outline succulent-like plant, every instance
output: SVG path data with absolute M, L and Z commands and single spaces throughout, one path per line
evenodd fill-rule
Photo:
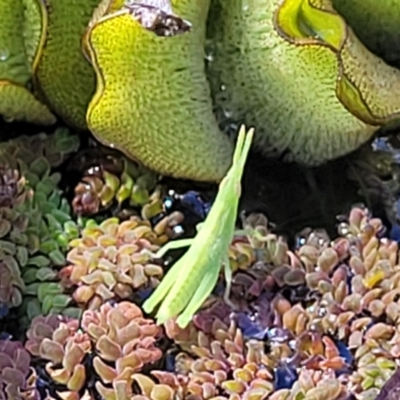
M 0 262 L 0 305 L 7 309 L 16 307 L 22 304 L 22 294 L 25 290 L 25 284 L 20 274 L 19 266 L 17 261 L 11 256 L 5 256 Z
M 178 354 L 175 362 L 176 374 L 159 371 L 151 371 L 159 383 L 155 383 L 152 379 L 141 374 L 137 374 L 133 377 L 140 387 L 143 399 L 156 400 L 161 393 L 165 399 L 183 398 L 196 400 L 209 399 L 273 399 L 277 400 L 294 398 L 344 400 L 350 393 L 335 375 L 332 369 L 328 369 L 322 373 L 309 368 L 302 368 L 297 380 L 285 375 L 293 368 L 285 364 L 285 355 L 281 354 L 282 361 L 277 363 L 273 360 L 273 352 L 269 354 L 265 352 L 263 342 L 254 340 L 244 342 L 241 332 L 232 325 L 229 329 L 221 325 L 214 332 L 214 339 L 207 338 L 202 332 L 198 336 L 198 344 L 191 347 L 192 356 L 184 353 Z M 289 387 L 280 388 L 287 385 L 279 381 L 287 379 Z M 296 376 L 296 371 L 291 373 Z
M 8 340 L 0 340 L 0 400 L 40 400 L 39 393 L 36 388 L 36 376 L 35 372 L 30 366 L 31 357 L 20 342 Z
M 69 392 L 74 393 L 79 393 L 84 386 L 87 378 L 84 362 L 85 362 L 85 356 L 92 351 L 90 339 L 87 334 L 79 332 L 71 323 L 61 323 L 53 333 L 52 338 L 44 338 L 40 344 L 39 351 L 40 357 L 47 361 L 46 368 L 46 372 L 53 381 L 60 385 L 64 385 Z
M 16 204 L 21 201 L 20 197 L 23 191 L 25 184 L 25 178 L 21 174 L 19 169 L 17 165 L 10 165 L 10 163 L 3 159 L 0 168 L 0 208 L 10 207 Z
M 273 371 L 269 368 L 270 361 L 264 352 L 262 342 L 251 341 L 244 344 L 242 334 L 232 326 L 228 331 L 220 329 L 216 333 L 216 338 L 210 341 L 203 335 L 199 334 L 197 346 L 192 346 L 192 352 L 196 354 L 194 358 L 183 353 L 176 357 L 176 368 L 179 373 L 175 376 L 169 372 L 155 371 L 151 372 L 161 384 L 157 385 L 149 378 L 139 374 L 133 376 L 146 399 L 155 400 L 157 392 L 165 393 L 166 399 L 172 399 L 176 396 L 184 398 L 203 399 L 211 399 L 220 395 L 219 399 L 266 399 L 273 389 Z
M 271 399 L 290 399 L 299 396 L 321 398 L 328 395 L 333 399 L 346 399 L 350 392 L 364 400 L 374 399 L 383 385 L 393 373 L 396 367 L 395 359 L 400 353 L 396 328 L 400 318 L 398 278 L 398 247 L 397 243 L 381 237 L 383 229 L 382 221 L 371 217 L 367 210 L 355 207 L 344 222 L 339 225 L 340 237 L 331 242 L 324 233 L 314 232 L 304 237 L 302 245 L 294 252 L 286 251 L 285 257 L 279 257 L 284 264 L 271 264 L 270 252 L 264 252 L 260 259 L 269 260 L 264 267 L 266 273 L 273 277 L 273 281 L 264 277 L 264 283 L 273 291 L 270 298 L 260 299 L 260 308 L 251 305 L 248 309 L 237 308 L 233 317 L 247 335 L 268 338 L 272 347 L 268 355 L 276 366 L 277 360 L 292 360 L 292 365 L 305 367 L 292 389 L 275 387 Z M 200 330 L 208 335 L 215 334 L 215 328 L 232 318 L 232 310 L 217 303 L 210 303 L 194 317 L 194 324 L 182 331 L 171 321 L 166 326 L 168 336 L 190 353 L 196 336 Z M 308 289 L 299 297 L 291 298 L 289 290 L 295 290 L 296 286 Z M 282 374 L 282 380 L 289 379 L 290 372 L 285 373 L 278 364 L 276 375 Z M 252 281 L 241 272 L 236 275 L 236 282 Z M 252 239 L 262 243 L 266 236 L 264 232 Z M 266 319 L 260 318 L 260 311 L 269 307 Z M 314 376 L 313 386 L 304 386 L 306 380 Z M 342 384 L 336 379 L 335 374 L 342 375 Z M 252 267 L 246 274 L 253 274 Z M 241 290 L 242 297 L 247 290 Z
M 23 136 L 2 144 L 0 151 L 2 170 L 12 171 L 14 179 L 10 179 L 5 189 L 3 204 L 0 208 L 1 234 L 0 252 L 1 256 L 0 269 L 3 279 L 1 285 L 1 301 L 11 307 L 20 306 L 23 297 L 22 313 L 29 318 L 42 313 L 61 312 L 69 302 L 70 298 L 64 295 L 61 287 L 57 282 L 56 267 L 64 266 L 65 260 L 64 253 L 67 249 L 69 240 L 77 235 L 77 226 L 72 220 L 70 208 L 57 185 L 61 178 L 60 174 L 52 171 L 52 167 L 58 167 L 69 154 L 76 150 L 79 140 L 61 128 L 51 135 L 41 134 L 30 137 Z M 18 181 L 14 178 L 18 175 Z
M 130 391 L 133 382 L 132 374 L 141 370 L 144 365 L 154 363 L 162 357 L 162 351 L 156 347 L 156 340 L 161 337 L 161 329 L 150 320 L 144 318 L 140 309 L 136 306 L 127 302 L 121 302 L 114 308 L 108 304 L 103 305 L 99 312 L 86 311 L 83 316 L 82 327 L 90 336 L 97 354 L 93 360 L 93 367 L 99 377 L 96 388 L 100 395 L 107 400 L 115 399 L 114 395 L 124 384 Z
M 388 400 L 399 393 L 399 379 L 400 371 L 398 368 L 397 370 L 386 383 L 375 400 Z
M 75 196 L 71 204 L 76 215 L 91 216 L 113 206 L 118 213 L 124 210 L 124 205 L 136 207 L 144 207 L 143 213 L 149 218 L 162 211 L 162 190 L 156 186 L 157 182 L 157 175 L 142 166 L 131 161 L 117 153 L 103 148 L 84 151 L 72 160 L 69 168 L 76 171 L 79 167 L 79 172 L 82 176 L 74 189 Z
M 339 226 L 340 236 L 332 242 L 323 232 L 303 232 L 301 244 L 291 252 L 283 240 L 269 232 L 265 219 L 258 215 L 251 215 L 244 223 L 246 238 L 255 248 L 258 260 L 250 268 L 237 271 L 234 277 L 231 300 L 234 306 L 224 304 L 217 291 L 206 303 L 187 328 L 181 330 L 173 319 L 165 324 L 166 336 L 174 342 L 165 356 L 167 367 L 159 371 L 163 354 L 158 344 L 163 329 L 144 317 L 139 307 L 129 302 L 105 303 L 96 309 L 84 311 L 81 320 L 53 315 L 35 318 L 28 333 L 27 350 L 35 357 L 33 365 L 38 366 L 46 360 L 45 372 L 55 388 L 48 398 L 80 399 L 95 399 L 97 395 L 105 399 L 170 399 L 181 398 L 197 400 L 208 399 L 314 399 L 347 400 L 351 394 L 362 400 L 372 400 L 396 369 L 396 359 L 400 355 L 399 336 L 396 327 L 400 319 L 398 276 L 398 245 L 382 237 L 382 221 L 371 217 L 366 209 L 354 208 Z M 107 232 L 119 230 L 118 220 L 110 219 L 103 225 L 88 223 L 93 237 L 82 235 L 79 245 L 92 245 L 96 250 L 99 238 L 110 244 Z M 138 218 L 123 223 L 135 222 L 140 227 L 150 227 Z M 302 281 L 293 279 L 293 271 L 302 271 Z M 305 290 L 295 297 L 297 288 Z M 254 284 L 259 279 L 261 287 Z
M 28 333 L 27 350 L 33 355 L 48 361 L 45 368 L 49 378 L 56 384 L 58 395 L 64 399 L 79 400 L 82 393 L 89 399 L 99 396 L 107 400 L 115 399 L 115 393 L 122 395 L 122 386 L 132 394 L 133 374 L 158 361 L 162 356 L 162 352 L 157 346 L 157 341 L 162 335 L 161 328 L 155 325 L 153 321 L 144 318 L 140 309 L 134 304 L 127 302 L 122 302 L 113 306 L 109 304 L 102 305 L 98 311 L 84 311 L 81 321 L 54 315 L 46 317 L 38 317 L 34 319 Z M 94 373 L 95 379 L 95 386 L 88 384 L 89 373 Z
M 303 370 L 300 374 L 297 382 L 289 389 L 282 389 L 277 391 L 268 398 L 272 400 L 286 400 L 300 398 L 311 400 L 344 400 L 350 397 L 351 395 L 332 372 L 321 374 L 312 370 Z
M 26 334 L 27 340 L 25 343 L 25 347 L 33 357 L 40 357 L 41 353 L 41 344 L 46 339 L 52 340 L 55 331 L 59 332 L 68 332 L 68 335 L 72 335 L 79 329 L 79 321 L 73 318 L 63 316 L 55 314 L 50 314 L 46 316 L 39 315 L 34 318 L 33 319 Z M 58 329 L 62 326 L 62 330 Z
M 71 241 L 69 245 L 71 249 L 66 258 L 69 263 L 60 272 L 62 284 L 66 290 L 72 290 L 74 300 L 80 305 L 92 309 L 97 309 L 105 302 L 112 299 L 120 300 L 130 298 L 136 290 L 147 287 L 154 288 L 158 283 L 163 274 L 163 268 L 152 261 L 152 254 L 159 249 L 160 245 L 168 241 L 168 224 L 160 224 L 160 229 L 152 228 L 149 222 L 136 217 L 120 222 L 118 218 L 107 219 L 100 224 L 90 220 L 82 231 L 80 237 Z

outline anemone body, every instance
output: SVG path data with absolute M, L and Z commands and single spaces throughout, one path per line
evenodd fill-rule
M 70 125 L 82 129 L 86 128 L 86 110 L 95 88 L 95 76 L 90 63 L 86 60 L 82 51 L 82 39 L 94 11 L 101 0 L 35 0 L 40 2 L 44 29 L 43 45 L 35 66 L 35 84 L 46 103 Z
M 219 182 L 229 168 L 233 149 L 231 141 L 221 133 L 212 110 L 210 91 L 206 76 L 204 59 L 205 27 L 208 10 L 208 0 L 184 0 L 171 3 L 175 13 L 192 24 L 190 32 L 170 37 L 162 37 L 144 28 L 126 9 L 104 16 L 94 23 L 88 33 L 87 49 L 96 72 L 97 88 L 88 110 L 87 117 L 89 128 L 102 143 L 113 145 L 127 155 L 162 174 L 201 181 Z
M 267 154 L 273 149 L 293 160 L 310 165 L 316 165 L 349 153 L 368 140 L 379 127 L 400 117 L 400 71 L 390 67 L 365 48 L 349 26 L 353 25 L 357 34 L 374 51 L 390 51 L 386 58 L 393 61 L 392 47 L 399 42 L 395 21 L 399 19 L 399 0 L 385 0 L 376 8 L 372 0 L 347 2 L 340 0 L 310 0 L 214 0 L 211 15 L 208 15 L 209 0 L 173 1 L 171 9 L 162 5 L 159 11 L 171 11 L 192 23 L 191 32 L 167 37 L 145 27 L 129 10 L 142 4 L 155 8 L 154 2 L 124 2 L 120 0 L 1 0 L 0 5 L 0 114 L 10 120 L 15 119 L 44 124 L 54 123 L 55 118 L 35 96 L 39 93 L 41 100 L 70 125 L 80 128 L 89 128 L 101 142 L 119 149 L 129 157 L 164 175 L 201 181 L 220 181 L 229 167 L 233 147 L 231 141 L 220 131 L 215 117 L 204 66 L 206 22 L 213 45 L 209 74 L 215 105 L 235 121 L 258 128 L 255 143 Z M 31 79 L 38 93 L 31 90 Z M 373 30 L 365 32 L 364 25 Z M 333 6 L 347 19 L 341 17 Z
M 360 39 L 371 51 L 385 59 L 387 61 L 400 66 L 400 50 L 399 46 L 400 40 L 400 32 L 399 28 L 400 14 L 400 0 L 380 0 L 378 4 L 375 0 L 332 0 L 333 5 L 337 10 L 346 20 Z
M 24 1 L 2 0 L 0 4 L 0 114 L 8 120 L 22 120 L 45 125 L 55 122 L 55 118 L 44 105 L 39 102 L 27 88 L 33 73 L 33 64 L 39 45 L 41 34 L 41 24 L 39 8 L 35 2 Z
M 280 153 L 290 150 L 287 158 L 311 165 L 316 165 L 349 153 L 368 140 L 379 126 L 399 111 L 400 105 L 394 94 L 393 87 L 400 88 L 400 74 L 372 54 L 359 42 L 345 22 L 333 9 L 328 1 L 310 0 L 216 0 L 213 4 L 210 23 L 210 37 L 213 42 L 210 67 L 210 78 L 216 105 L 226 115 L 256 128 L 255 142 L 265 153 L 275 148 Z

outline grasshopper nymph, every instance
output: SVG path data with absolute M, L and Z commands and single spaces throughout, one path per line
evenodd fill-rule
M 161 304 L 156 315 L 157 321 L 160 325 L 172 318 L 177 317 L 177 324 L 182 328 L 186 327 L 191 321 L 193 316 L 210 294 L 215 286 L 223 264 L 226 283 L 225 300 L 229 298 L 232 276 L 228 255 L 228 250 L 235 232 L 235 226 L 241 189 L 241 180 L 248 153 L 253 139 L 254 130 L 250 129 L 246 134 L 244 125 L 242 126 L 239 133 L 231 167 L 220 183 L 218 192 L 210 211 L 195 237 L 191 239 L 184 239 L 167 243 L 156 255 L 161 257 L 170 250 L 186 246 L 190 246 L 184 255 L 173 265 L 149 299 L 142 305 L 145 312 L 150 313 L 160 302 Z

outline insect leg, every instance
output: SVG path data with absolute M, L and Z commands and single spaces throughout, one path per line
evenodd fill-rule
M 230 256 L 226 255 L 223 262 L 224 268 L 224 274 L 226 286 L 224 294 L 224 300 L 228 305 L 234 309 L 236 309 L 236 307 L 232 301 L 230 299 L 230 295 L 232 283 L 232 271 L 230 265 L 229 257 Z
M 245 237 L 249 234 L 248 230 L 242 229 L 238 229 L 234 231 L 234 237 Z
M 209 265 L 205 265 L 200 267 L 205 270 L 200 283 L 192 282 L 194 284 L 189 287 L 193 287 L 195 283 L 197 283 L 195 291 L 190 300 L 181 314 L 176 321 L 179 327 L 183 329 L 189 324 L 192 319 L 194 314 L 199 310 L 214 288 L 217 282 L 220 271 L 220 265 L 211 264 Z
M 191 246 L 193 242 L 194 238 L 189 238 L 187 239 L 182 239 L 169 242 L 164 245 L 161 249 L 157 251 L 156 256 L 158 258 L 162 258 L 168 251 L 181 248 L 184 247 Z
M 172 267 L 161 281 L 151 296 L 147 299 L 143 305 L 143 308 L 146 313 L 150 313 L 154 310 L 156 306 L 162 303 L 160 307 L 163 307 L 165 309 L 169 307 L 168 303 L 165 299 L 171 289 L 178 281 L 179 276 L 182 266 L 182 261 L 178 260 Z

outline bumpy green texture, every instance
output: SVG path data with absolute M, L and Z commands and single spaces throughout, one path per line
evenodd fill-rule
M 1 51 L 0 76 L 4 79 L 26 84 L 31 76 L 32 70 L 27 58 L 23 35 L 17 34 L 18 28 L 22 28 L 24 21 L 24 17 L 22 1 L 3 0 L 0 4 L 0 11 L 2 18 L 2 28 L 0 33 Z
M 389 62 L 393 62 L 399 65 L 400 59 L 400 51 L 399 47 L 400 39 L 400 32 L 398 28 L 400 17 L 400 0 L 382 0 L 378 3 L 374 0 L 332 0 L 333 5 L 338 12 L 343 16 L 350 25 L 356 34 L 367 47 L 376 54 L 381 56 Z
M 42 22 L 41 7 L 40 1 L 36 0 L 22 0 L 24 16 L 23 35 L 26 53 L 28 62 L 34 67 L 36 62 L 40 47 L 42 44 L 44 29 Z
M 0 5 L 0 113 L 8 120 L 16 119 L 44 125 L 54 123 L 56 118 L 29 91 L 27 87 L 32 77 L 34 60 L 39 43 L 41 27 L 38 7 L 34 5 L 21 0 L 1 0 Z
M 216 0 L 209 17 L 209 0 L 181 1 L 165 2 L 148 4 L 118 0 L 17 0 L 0 2 L 0 113 L 8 120 L 24 120 L 40 124 L 52 124 L 56 118 L 35 97 L 36 93 L 46 105 L 71 125 L 83 129 L 88 127 L 101 142 L 118 148 L 131 158 L 164 175 L 201 181 L 219 182 L 227 171 L 233 146 L 230 140 L 219 130 L 211 100 L 213 96 L 223 124 L 233 121 L 257 127 L 256 143 L 267 154 L 273 149 L 303 163 L 315 165 L 351 152 L 368 140 L 379 127 L 399 117 L 400 71 L 390 68 L 366 49 L 328 0 Z M 396 0 L 385 0 L 376 10 L 371 0 L 346 2 L 338 0 L 333 3 L 355 27 L 356 33 L 374 50 L 381 47 L 389 51 L 398 41 L 395 22 L 399 13 Z M 209 83 L 205 74 L 205 40 L 206 24 L 214 46 L 210 46 L 210 78 L 214 95 L 210 95 Z M 193 24 L 189 32 L 164 29 L 178 16 Z M 148 26 L 150 8 L 158 19 L 163 12 L 164 21 Z M 372 32 L 364 32 L 359 25 L 369 26 L 371 18 L 379 16 Z
M 25 87 L 18 84 L 0 80 L 0 114 L 9 122 L 16 120 L 17 121 L 26 121 L 33 124 L 44 125 L 49 125 L 55 123 L 55 117 L 51 114 L 46 106 L 35 99 L 34 97 Z
M 95 76 L 91 66 L 82 53 L 82 38 L 94 10 L 100 0 L 40 0 L 42 4 L 42 15 L 45 33 L 44 46 L 41 51 L 35 73 L 36 82 L 41 94 L 54 111 L 64 119 L 68 124 L 82 129 L 86 127 L 85 113 L 95 87 Z
M 191 32 L 170 37 L 160 37 L 142 27 L 130 14 L 129 10 L 125 9 L 100 19 L 88 33 L 88 48 L 97 77 L 97 89 L 89 107 L 87 117 L 89 128 L 102 143 L 114 145 L 127 155 L 162 174 L 202 181 L 220 181 L 229 167 L 233 146 L 229 139 L 220 132 L 212 110 L 209 89 L 204 70 L 205 26 L 209 2 L 203 0 L 189 1 L 173 1 L 174 12 L 193 23 Z
M 394 117 L 400 110 L 400 106 L 397 94 L 400 90 L 400 71 L 393 69 L 369 52 L 357 39 L 341 17 L 335 13 L 328 1 L 312 0 L 236 0 L 232 1 L 220 0 L 215 2 L 212 14 L 210 37 L 214 40 L 210 67 L 216 104 L 228 115 L 258 128 L 255 141 L 262 150 L 267 151 L 273 147 L 280 152 L 290 150 L 289 158 L 309 164 L 317 164 L 345 154 L 355 149 L 370 138 L 379 125 Z

